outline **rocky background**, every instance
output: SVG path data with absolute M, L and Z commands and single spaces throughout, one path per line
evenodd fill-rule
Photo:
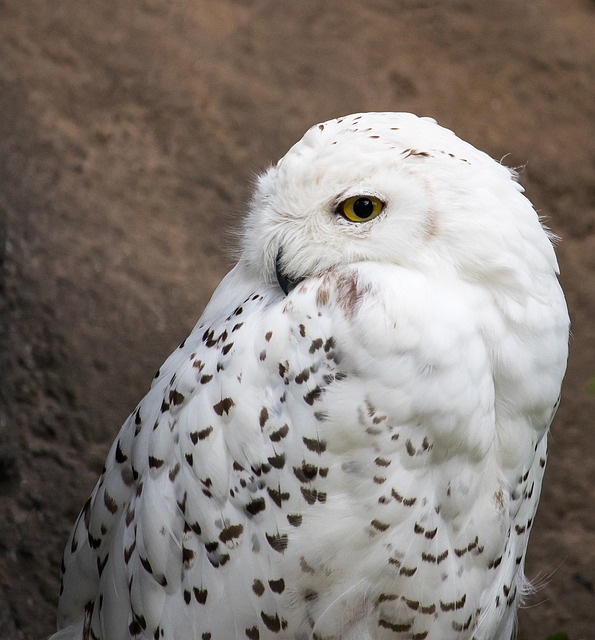
M 508 165 L 522 168 L 521 181 L 546 222 L 562 239 L 558 252 L 573 325 L 570 361 L 561 405 L 551 436 L 551 453 L 540 509 L 532 537 L 527 570 L 540 588 L 520 615 L 520 639 L 540 639 L 562 630 L 573 640 L 595 638 L 595 88 L 595 4 L 590 0 L 368 0 L 291 1 L 287 0 L 0 0 L 0 258 L 3 263 L 0 334 L 0 634 L 9 640 L 42 639 L 54 629 L 60 557 L 69 530 L 100 472 L 105 454 L 122 421 L 147 389 L 154 371 L 193 326 L 214 287 L 231 264 L 232 230 L 242 218 L 253 175 L 285 152 L 311 124 L 349 112 L 375 110 L 403 110 L 431 116 Z

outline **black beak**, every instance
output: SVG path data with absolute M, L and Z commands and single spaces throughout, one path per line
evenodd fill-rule
M 285 274 L 282 269 L 281 265 L 282 249 L 280 248 L 277 254 L 275 268 L 276 266 L 276 274 L 277 280 L 281 288 L 286 295 L 301 282 L 302 278 L 296 279 L 292 279 Z

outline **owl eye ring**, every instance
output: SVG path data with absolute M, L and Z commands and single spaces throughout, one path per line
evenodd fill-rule
M 358 223 L 367 222 L 377 217 L 384 210 L 385 203 L 377 197 L 369 195 L 357 195 L 348 198 L 340 202 L 337 208 L 337 213 L 350 222 L 354 222 Z

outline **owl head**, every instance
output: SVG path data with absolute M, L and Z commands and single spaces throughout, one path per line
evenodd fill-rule
M 431 120 L 406 113 L 361 113 L 338 118 L 311 127 L 280 161 L 259 177 L 243 231 L 242 259 L 252 274 L 270 284 L 278 282 L 286 293 L 300 280 L 321 275 L 336 267 L 362 262 L 387 263 L 428 273 L 437 277 L 454 277 L 514 292 L 533 286 L 540 277 L 551 278 L 558 268 L 550 239 L 512 171 Z

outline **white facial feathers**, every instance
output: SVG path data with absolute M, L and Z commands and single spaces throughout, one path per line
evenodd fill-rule
M 429 119 L 405 113 L 369 113 L 347 116 L 313 126 L 283 158 L 260 177 L 244 228 L 242 257 L 250 271 L 269 283 L 275 282 L 275 262 L 280 250 L 283 272 L 293 280 L 318 275 L 336 266 L 365 261 L 388 263 L 442 274 L 451 273 L 464 279 L 512 289 L 525 287 L 542 273 L 549 275 L 556 270 L 555 254 L 535 212 L 514 179 L 516 174 Z M 372 220 L 352 223 L 337 213 L 338 204 L 348 196 L 374 196 L 384 202 L 384 211 Z

